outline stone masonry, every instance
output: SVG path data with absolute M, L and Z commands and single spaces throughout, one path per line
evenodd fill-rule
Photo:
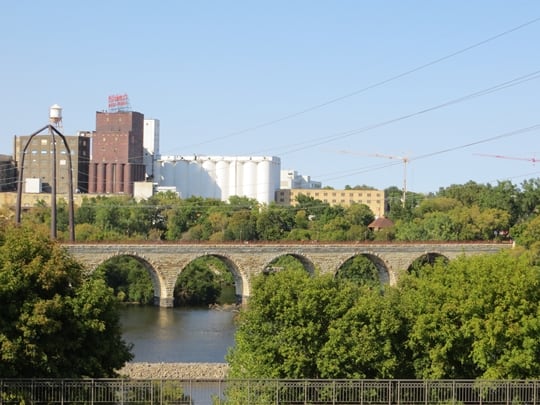
M 381 282 L 393 284 L 397 281 L 400 273 L 407 270 L 416 259 L 441 256 L 451 260 L 461 255 L 488 254 L 511 248 L 511 244 L 493 243 L 344 243 L 277 243 L 191 244 L 183 243 L 105 244 L 64 244 L 65 248 L 91 272 L 102 263 L 116 256 L 131 256 L 138 260 L 150 273 L 154 286 L 156 306 L 172 307 L 174 286 L 179 274 L 192 261 L 203 256 L 214 256 L 223 261 L 234 276 L 237 296 L 244 301 L 250 296 L 251 279 L 256 275 L 268 270 L 274 260 L 281 256 L 290 255 L 298 259 L 311 274 L 335 274 L 346 261 L 358 255 L 365 256 L 375 264 L 379 270 Z

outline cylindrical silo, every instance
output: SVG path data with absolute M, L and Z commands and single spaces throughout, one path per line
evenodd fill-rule
M 242 170 L 242 163 L 236 158 L 232 158 L 229 162 L 229 196 L 237 196 L 241 194 Z
M 219 191 L 219 198 L 224 201 L 227 201 L 229 197 L 229 163 L 222 158 L 216 162 L 216 185 Z
M 175 170 L 175 185 L 179 194 L 181 198 L 186 198 L 189 194 L 189 170 L 190 160 L 182 159 L 176 161 Z
M 243 165 L 242 176 L 242 195 L 249 198 L 256 198 L 257 194 L 256 192 L 257 188 L 257 166 L 255 162 L 251 160 L 246 160 Z
M 201 178 L 202 168 L 200 162 L 196 159 L 189 162 L 188 173 L 187 195 L 183 198 L 187 198 L 191 196 L 201 196 L 201 192 L 203 188 L 201 184 Z
M 257 163 L 257 190 L 256 197 L 259 202 L 267 204 L 274 200 L 273 193 L 270 186 L 271 172 L 271 166 L 270 161 L 265 158 Z
M 201 196 L 205 198 L 215 198 L 219 197 L 219 196 L 216 190 L 216 180 L 215 182 L 216 174 L 216 163 L 212 157 L 205 157 L 205 158 L 202 164 L 201 181 L 202 190 L 201 191 Z

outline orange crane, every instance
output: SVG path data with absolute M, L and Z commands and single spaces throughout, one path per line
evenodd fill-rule
M 406 200 L 407 186 L 407 165 L 410 160 L 408 157 L 402 156 L 398 156 L 379 154 L 363 154 L 364 156 L 368 156 L 384 158 L 390 159 L 401 160 L 403 163 L 404 172 L 403 177 L 403 192 L 401 202 L 402 200 L 402 206 L 405 207 Z M 355 154 L 359 155 L 360 153 L 351 152 L 349 151 L 343 150 L 339 152 L 342 153 Z
M 534 165 L 536 162 L 540 162 L 540 160 L 533 157 L 531 158 L 515 157 L 500 155 L 485 154 L 475 153 L 474 155 L 480 156 L 489 157 L 499 158 L 516 160 L 529 161 L 533 163 Z

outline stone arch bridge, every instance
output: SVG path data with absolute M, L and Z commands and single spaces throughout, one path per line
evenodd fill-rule
M 502 249 L 511 248 L 510 244 L 490 243 L 309 243 L 247 243 L 223 244 L 191 243 L 100 244 L 88 244 L 63 244 L 67 251 L 89 271 L 93 271 L 102 263 L 116 256 L 131 256 L 140 262 L 151 275 L 154 288 L 155 304 L 164 307 L 172 307 L 175 282 L 183 269 L 192 261 L 200 257 L 213 256 L 223 261 L 234 276 L 236 293 L 244 302 L 250 295 L 251 281 L 254 276 L 267 270 L 273 261 L 279 257 L 289 255 L 298 259 L 311 274 L 336 273 L 346 261 L 357 256 L 365 256 L 375 264 L 379 270 L 381 282 L 394 284 L 398 278 L 400 273 L 407 270 L 415 260 L 423 258 L 444 257 L 450 260 L 459 256 L 496 253 Z

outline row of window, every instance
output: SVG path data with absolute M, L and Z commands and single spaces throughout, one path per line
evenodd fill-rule
M 35 150 L 31 150 L 31 154 L 34 155 L 38 155 L 36 154 L 40 153 L 43 155 L 45 155 L 51 153 L 51 154 L 54 152 L 46 150 L 40 150 L 40 151 L 33 149 Z M 61 151 L 57 151 L 57 153 L 62 154 L 67 154 L 67 151 L 65 150 L 59 150 Z M 82 156 L 86 156 L 87 155 L 86 150 L 82 150 L 81 153 Z M 71 155 L 76 155 L 76 150 L 71 150 Z

